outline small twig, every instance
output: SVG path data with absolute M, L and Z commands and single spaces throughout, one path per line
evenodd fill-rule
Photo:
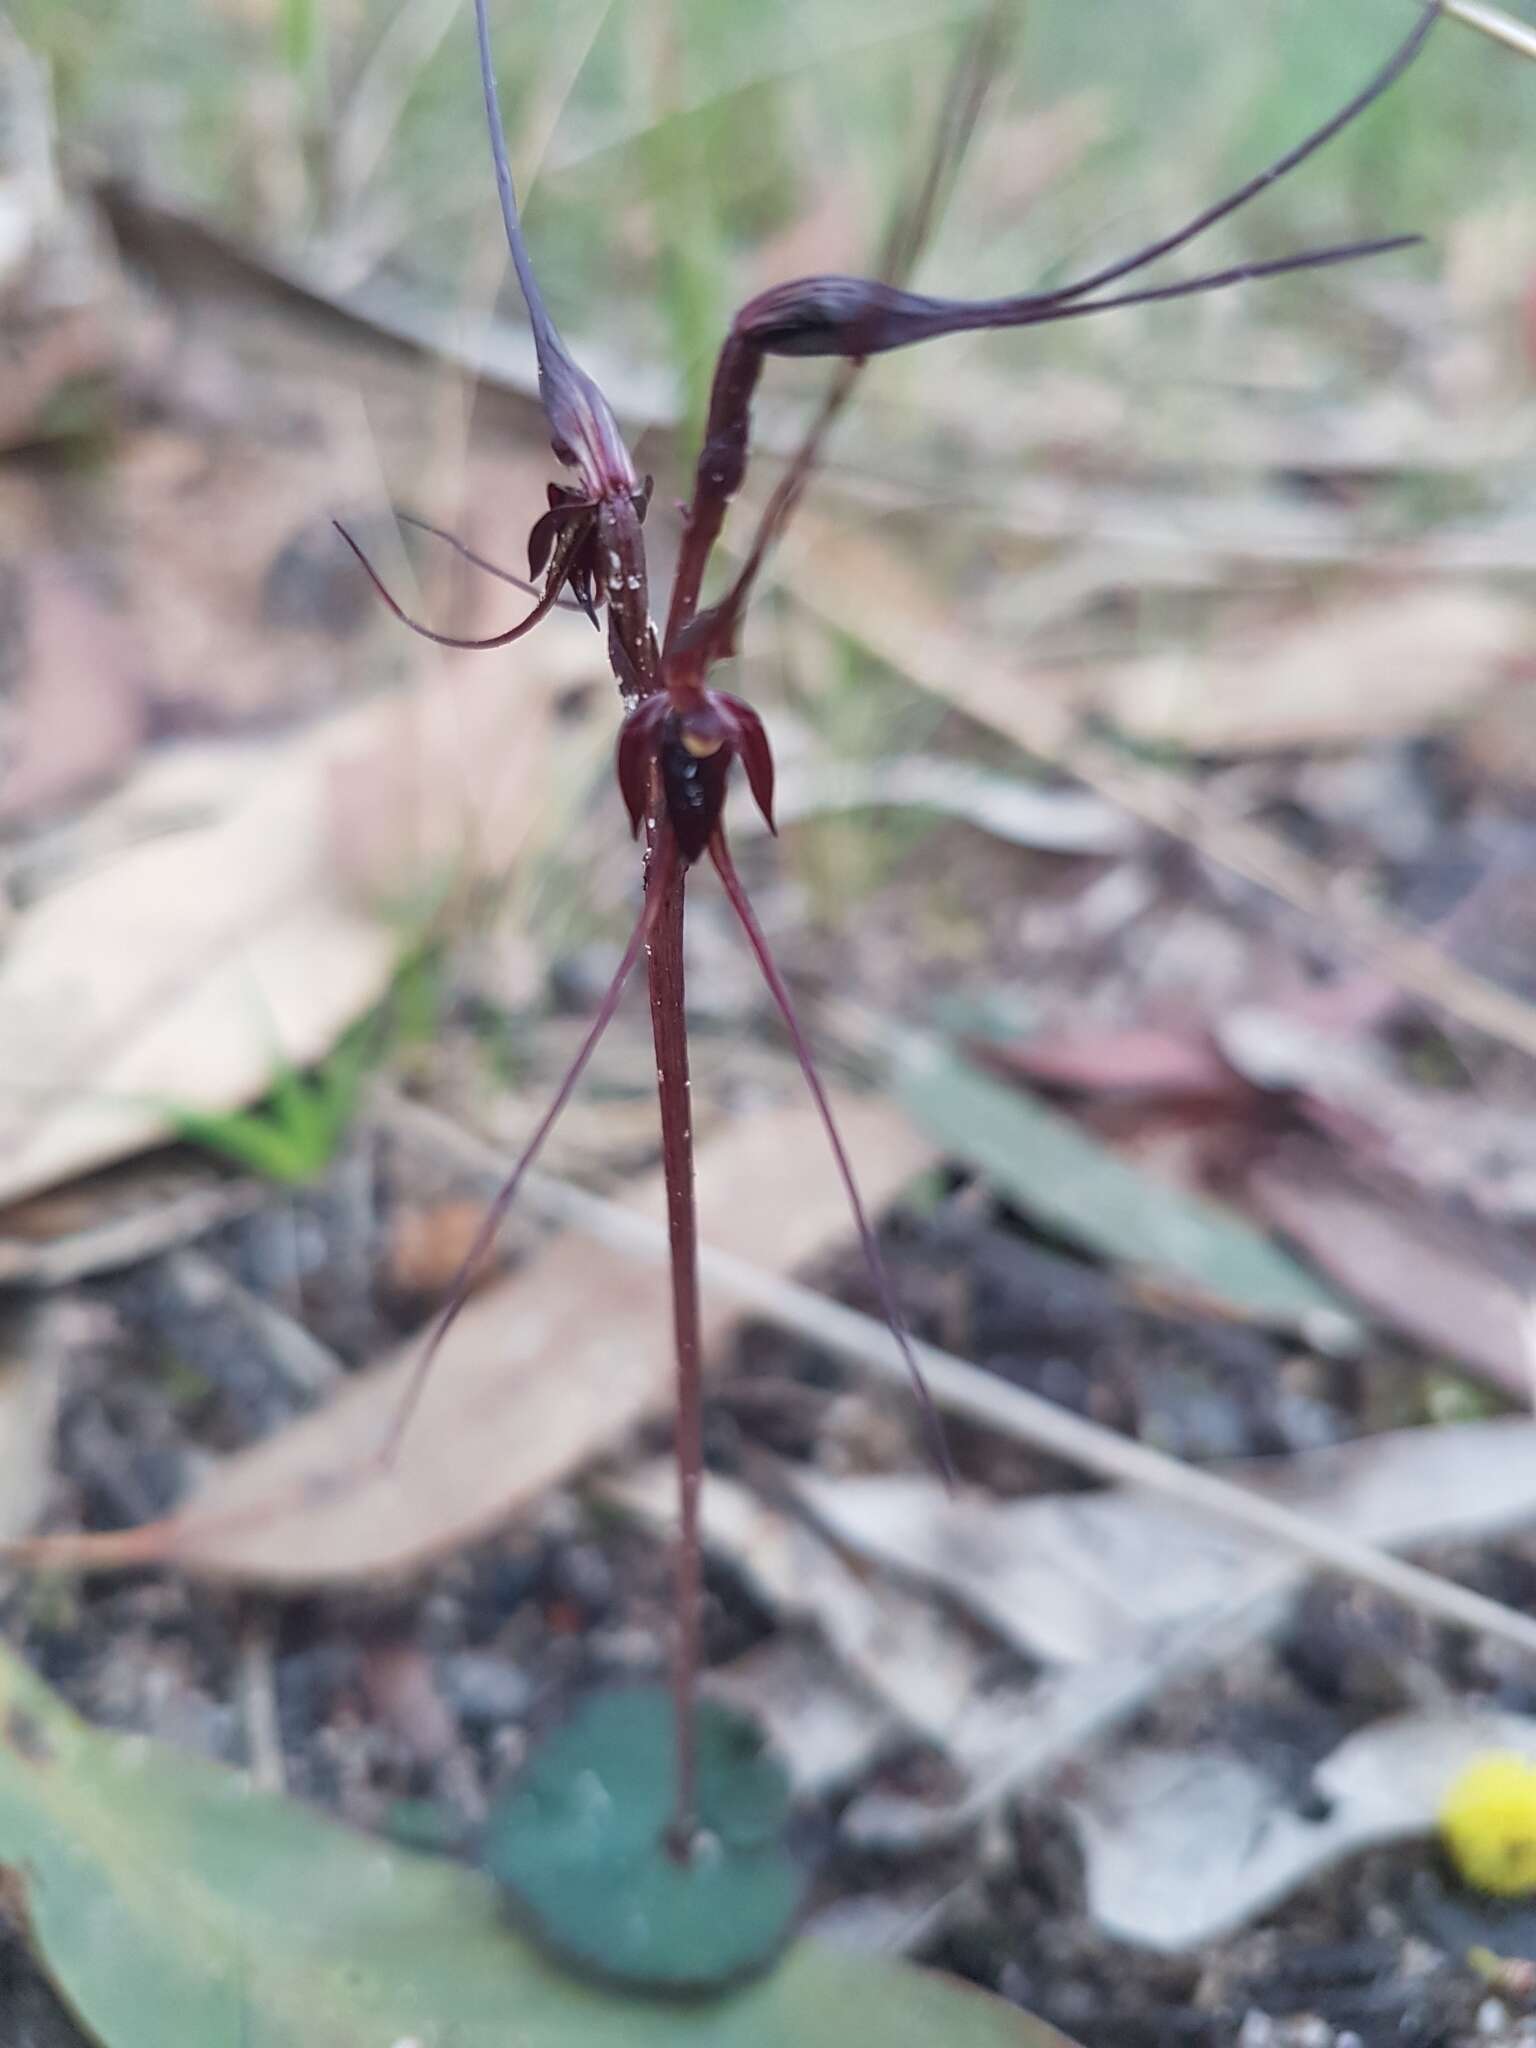
M 1447 17 L 1461 22 L 1526 57 L 1536 59 L 1536 29 L 1482 0 L 1440 0 L 1440 11 Z
M 263 1792 L 281 1796 L 288 1790 L 276 1698 L 271 1625 L 263 1619 L 251 1619 L 240 1636 L 238 1655 L 239 1685 L 247 1746 L 247 1766 L 252 1782 Z

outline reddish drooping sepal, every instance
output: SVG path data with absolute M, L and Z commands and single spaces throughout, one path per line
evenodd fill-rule
M 533 524 L 528 541 L 529 574 L 536 582 L 551 561 L 561 540 L 566 544 L 559 578 L 592 622 L 597 624 L 596 607 L 607 595 L 607 573 L 599 548 L 598 501 L 579 491 L 552 482 L 547 486 L 548 510 Z M 638 489 L 628 495 L 638 518 L 643 525 L 654 482 L 648 475 Z
M 771 833 L 777 833 L 773 812 L 775 780 L 775 765 L 765 729 L 757 713 L 741 699 L 725 693 L 714 692 L 711 699 L 726 725 L 733 754 L 741 760 L 751 794 Z
M 617 746 L 617 776 L 633 832 L 637 833 L 657 793 L 684 861 L 691 864 L 705 853 L 720 821 L 732 760 L 741 759 L 752 795 L 771 831 L 775 829 L 773 817 L 774 765 L 766 732 L 756 712 L 742 700 L 723 692 L 700 690 L 695 700 L 680 710 L 664 690 L 643 699 L 622 725 Z

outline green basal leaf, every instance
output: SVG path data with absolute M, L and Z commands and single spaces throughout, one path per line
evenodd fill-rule
M 560 1973 L 507 1925 L 490 1882 L 466 1868 L 399 1850 L 252 1789 L 245 1777 L 136 1738 L 108 1737 L 84 1725 L 9 1653 L 0 1652 L 0 1865 L 51 1976 L 101 2048 L 608 2048 L 1020 2048 L 1065 2048 L 1059 2034 L 1004 2003 L 900 1961 L 845 1955 L 802 1943 L 770 1975 L 726 1996 L 683 2003 L 604 1992 Z
M 681 1861 L 668 1848 L 677 1774 L 672 1700 L 664 1686 L 630 1686 L 592 1694 L 535 1751 L 519 1781 L 491 1813 L 483 1858 L 520 1916 L 551 1950 L 588 1974 L 654 1989 L 695 1990 L 721 1986 L 763 1969 L 781 1953 L 801 1909 L 805 1884 L 786 1837 L 790 1816 L 789 1780 L 751 1719 L 714 1701 L 701 1701 L 696 1712 L 698 1838 L 694 1854 Z

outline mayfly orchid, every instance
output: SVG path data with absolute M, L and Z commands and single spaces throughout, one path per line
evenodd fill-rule
M 1322 248 L 1165 282 L 1112 290 L 1230 216 L 1333 139 L 1401 77 L 1423 47 L 1439 10 L 1432 0 L 1390 59 L 1340 110 L 1269 167 L 1174 231 L 1074 282 L 1045 291 L 974 301 L 922 296 L 902 282 L 930 226 L 942 177 L 975 120 L 994 55 L 995 22 L 975 35 L 951 85 L 931 170 L 886 253 L 880 277 L 815 276 L 784 283 L 755 297 L 737 313 L 719 357 L 662 634 L 652 625 L 644 531 L 652 483 L 638 474 L 613 410 L 567 348 L 543 301 L 527 248 L 504 142 L 485 1 L 475 0 L 480 71 L 502 217 L 537 356 L 539 389 L 555 456 L 572 481 L 548 486 L 548 504 L 529 533 L 527 582 L 500 570 L 432 527 L 478 565 L 535 593 L 533 608 L 508 629 L 479 641 L 456 638 L 408 617 L 363 562 L 392 609 L 414 630 L 447 647 L 504 647 L 532 630 L 556 605 L 575 603 L 597 626 L 606 614 L 606 649 L 624 704 L 615 760 L 622 801 L 645 854 L 643 902 L 622 957 L 581 1046 L 488 1214 L 418 1365 L 391 1438 L 396 1447 L 434 1359 L 524 1177 L 580 1079 L 638 963 L 646 961 L 659 1086 L 678 1379 L 676 1438 L 681 1510 L 673 1669 L 677 1754 L 672 1854 L 686 1860 L 696 1833 L 695 1686 L 699 1663 L 700 1556 L 698 1506 L 703 1463 L 698 1282 L 682 941 L 688 874 L 707 855 L 784 1025 L 826 1133 L 876 1290 L 943 1460 L 942 1435 L 800 1020 L 730 854 L 724 816 L 733 767 L 739 763 L 750 795 L 772 829 L 775 767 L 764 724 L 748 702 L 712 684 L 714 670 L 733 653 L 757 574 L 803 492 L 825 436 L 867 357 L 943 336 L 1068 320 L 1403 250 L 1418 238 L 1401 234 Z M 810 427 L 764 506 L 735 576 L 709 606 L 700 601 L 716 543 L 748 465 L 752 400 L 767 357 L 835 357 L 840 366 Z

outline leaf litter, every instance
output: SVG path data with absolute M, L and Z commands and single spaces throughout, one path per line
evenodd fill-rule
M 52 829 L 8 852 L 13 907 L 0 974 L 0 1034 L 9 1082 L 0 1102 L 6 1158 L 0 1200 L 13 1200 L 141 1149 L 175 1130 L 171 1107 L 224 1111 L 264 1091 L 276 1066 L 314 1061 L 383 993 L 402 951 L 402 921 L 444 888 L 500 874 L 537 828 L 543 744 L 562 696 L 589 673 L 590 648 L 576 622 L 560 620 L 523 665 L 515 707 L 498 676 L 389 652 L 336 558 L 325 507 L 380 504 L 376 419 L 386 419 L 385 459 L 408 461 L 432 425 L 396 406 L 403 372 L 368 341 L 319 349 L 269 281 L 234 322 L 209 293 L 181 300 L 161 332 L 158 306 L 120 287 L 114 311 L 135 343 L 134 374 L 159 390 L 126 430 L 112 463 L 83 486 L 65 472 L 0 477 L 0 526 L 24 537 L 15 568 L 21 636 L 6 800 L 13 820 L 48 812 Z M 111 793 L 81 815 L 54 815 L 107 784 Z M 181 742 L 139 752 L 152 727 Z
M 1151 1652 L 1144 1656 L 1137 1652 L 1137 1659 L 1128 1659 L 1127 1663 L 1141 1663 L 1141 1675 L 1137 1675 L 1137 1671 L 1122 1666 L 1117 1672 L 1111 1664 L 1107 1671 L 1102 1667 L 1098 1667 L 1098 1672 L 1090 1661 L 1083 1661 L 1078 1669 L 1087 1673 L 1093 1673 L 1096 1678 L 1096 1686 L 1101 1689 L 1094 1696 L 1101 1706 L 1107 1699 L 1117 1712 L 1127 1712 L 1131 1709 L 1126 1702 L 1137 1699 L 1137 1688 L 1141 1688 L 1141 1697 L 1145 1701 L 1147 1681 L 1147 1668 L 1151 1662 Z M 1058 1699 L 1064 1698 L 1067 1703 L 1067 1708 L 1057 1732 L 1063 1739 L 1061 1746 L 1052 1756 L 1048 1748 L 1040 1767 L 1040 1773 L 1047 1769 L 1047 1763 L 1061 1763 L 1062 1757 L 1070 1757 L 1081 1750 L 1087 1731 L 1092 1731 L 1097 1723 L 1090 1709 L 1093 1703 L 1086 1691 L 1077 1696 L 1077 1702 L 1073 1703 L 1073 1697 L 1068 1694 L 1057 1694 Z M 917 1797 L 912 1795 L 910 1787 L 899 1784 L 893 1788 L 879 1784 L 866 1793 L 862 1807 L 864 1814 L 864 1821 L 870 1825 L 870 1834 L 867 1839 L 879 1839 L 879 1831 L 872 1826 L 872 1821 L 880 1821 L 879 1812 L 874 1812 L 874 1803 L 881 1798 L 887 1799 L 887 1819 L 893 1815 L 893 1807 L 890 1802 L 894 1798 L 898 1805 L 904 1797 L 907 1804 L 907 1812 L 911 1813 L 925 1805 L 921 1787 Z M 1460 985 L 1460 995 L 1456 995 L 1456 986 L 1452 980 L 1449 984 L 1442 980 L 1441 987 L 1452 987 L 1452 991 L 1458 1000 L 1465 996 L 1473 1007 L 1473 1014 L 1478 1014 L 1487 1020 L 1492 1020 L 1496 1024 L 1501 1020 L 1508 1022 L 1513 1018 L 1518 1025 L 1518 1012 L 1509 1012 L 1509 1010 L 1499 1010 L 1499 1005 L 1483 1006 L 1480 1011 L 1477 1002 L 1477 989 L 1469 989 L 1464 985 Z M 1040 1722 L 1048 1721 L 1052 1711 L 1051 1705 L 1051 1689 L 1056 1680 L 1060 1678 L 1062 1673 L 1050 1673 L 1046 1677 L 1042 1677 L 1034 1690 L 1035 1697 L 1032 1712 Z M 241 696 L 237 694 L 230 699 L 233 706 L 233 721 L 236 725 L 251 713 L 253 707 L 260 702 L 260 691 L 250 696 Z M 1326 1488 L 1313 1499 L 1306 1499 L 1305 1504 L 1309 1513 L 1317 1513 L 1332 1503 Z M 1380 449 L 1386 450 L 1386 459 L 1392 459 L 1396 455 L 1400 455 L 1403 448 L 1403 440 L 1399 439 L 1394 443 L 1390 433 L 1380 444 Z M 1011 1785 L 1013 1789 L 1027 1782 L 1045 1782 L 1039 1778 L 1035 1780 L 1029 1780 L 1023 1776 L 1016 1776 L 1009 1778 L 1004 1774 L 999 1780 L 999 1786 L 1005 1790 Z M 260 1085 L 260 1079 L 264 1079 L 265 1074 L 270 1072 L 270 1067 L 261 1070 L 256 1061 L 248 1061 L 248 1066 L 256 1075 L 256 1085 Z M 1440 973 L 1440 967 L 1436 966 L 1426 970 L 1421 977 L 1421 981 L 1435 981 Z M 1235 834 L 1232 839 L 1224 843 L 1230 848 L 1236 845 L 1240 855 L 1243 848 L 1243 839 L 1240 834 Z M 1204 838 L 1210 819 L 1200 819 L 1196 818 L 1196 831 Z M 600 1433 L 595 1426 L 588 1440 L 593 1449 L 600 1447 Z M 365 881 L 371 881 L 377 872 L 373 862 L 365 862 L 365 868 L 370 871 L 365 874 Z M 620 1411 L 615 1411 L 609 1422 L 616 1427 L 622 1423 L 626 1416 Z M 757 1649 L 767 1649 L 776 1643 L 776 1636 L 772 1633 Z M 186 694 L 179 691 L 167 700 L 175 700 L 183 705 L 186 700 Z M 1149 1177 L 1147 1181 L 1147 1193 L 1155 1201 L 1155 1186 Z M 1354 1413 L 1347 1398 L 1338 1405 L 1347 1413 Z M 1217 844 L 1224 842 L 1220 831 L 1214 831 L 1212 837 Z M 856 1816 L 860 1810 L 860 1802 L 856 1801 L 850 1810 Z M 1073 1675 L 1073 1667 L 1065 1667 L 1065 1677 L 1070 1680 Z M 1118 1260 L 1118 1252 L 1115 1247 L 1110 1247 L 1110 1254 L 1113 1260 Z M 969 1809 L 975 1815 L 976 1810 L 986 1810 L 984 1801 L 980 1809 L 974 1804 Z M 551 1601 L 551 1612 L 559 1613 L 559 1604 Z M 272 673 L 272 681 L 281 683 L 281 674 Z M 367 774 L 360 779 L 360 786 L 367 788 Z M 317 1040 L 324 1040 L 324 1030 L 317 1030 Z M 999 1494 L 999 1499 L 1006 1501 L 1006 1486 Z M 384 858 L 385 873 L 391 865 L 389 858 Z M 276 554 L 268 549 L 268 559 L 276 560 Z M 355 808 L 351 815 L 355 824 L 358 817 L 358 812 Z M 851 1737 L 844 1730 L 844 1741 L 853 1741 Z M 359 893 L 367 900 L 367 889 L 362 889 Z M 819 1593 L 818 1597 L 824 1601 L 828 1598 L 824 1593 Z M 847 587 L 853 590 L 856 586 L 856 582 L 850 582 Z M 221 594 L 221 602 L 227 602 L 227 594 Z M 1276 1354 L 1276 1369 L 1280 1363 L 1280 1354 Z M 1221 1602 L 1215 1602 L 1212 1598 L 1212 1605 L 1221 1608 Z M 755 1651 L 748 1651 L 744 1657 L 752 1657 Z M 246 1083 L 246 1087 L 250 1087 L 251 1083 L 249 1074 Z M 1305 882 L 1305 870 L 1295 870 L 1301 873 Z M 930 1806 L 943 1803 L 930 1800 Z M 1257 852 L 1264 855 L 1264 848 L 1257 848 Z M 831 1575 L 827 1575 L 827 1583 L 834 1583 L 831 1579 Z M 1253 848 L 1253 842 L 1248 842 L 1250 853 Z M 1112 782 L 1111 776 L 1106 776 L 1106 782 Z M 1175 815 L 1170 811 L 1165 811 L 1164 815 Z M 773 1605 L 778 1607 L 778 1599 L 774 1599 Z M 1012 678 L 1015 687 L 1019 678 Z M 1034 1655 L 1041 1655 L 1037 1646 Z M 1001 1790 L 992 1795 L 1001 1797 Z M 220 714 L 226 717 L 230 714 L 226 711 Z M 922 1636 L 915 1636 L 914 1640 L 922 1640 Z M 299 584 L 303 584 L 303 574 L 299 580 Z M 922 1578 L 922 1571 L 918 1571 L 918 1577 Z M 1061 1622 L 1061 1616 L 1057 1615 L 1057 1622 Z M 1178 1624 L 1174 1624 L 1174 1633 L 1178 1628 Z M 217 1485 L 217 1473 L 215 1473 L 215 1485 Z M 815 1602 L 811 1602 L 811 1608 L 815 1608 Z M 910 1598 L 919 1596 L 909 1593 Z M 575 1262 L 573 1262 L 573 1272 L 575 1272 Z M 127 1595 L 117 1595 L 117 1597 L 127 1597 Z M 283 1658 L 279 1662 L 283 1668 Z M 590 1264 L 590 1255 L 588 1255 L 588 1264 Z M 805 1673 L 801 1672 L 801 1677 L 805 1677 Z M 1116 1692 L 1116 1683 L 1118 1683 L 1118 1692 Z M 449 834 L 449 838 L 453 838 L 453 834 Z M 1114 1706 L 1114 1702 L 1118 1702 L 1118 1706 Z M 362 809 L 368 809 L 366 804 Z M 1103 852 L 1109 852 L 1107 847 Z M 1285 872 L 1283 867 L 1279 872 Z M 1303 895 L 1308 892 L 1303 889 Z M 562 1598 L 570 1595 L 561 1595 Z M 1196 1610 L 1197 1613 L 1205 1610 Z M 888 1840 L 896 1837 L 887 1837 Z M 236 770 L 237 775 L 241 770 Z M 1135 1422 L 1132 1429 L 1135 1430 Z
M 1456 1214 L 1409 1183 L 1362 1169 L 1319 1145 L 1294 1140 L 1254 1166 L 1246 1176 L 1245 1191 L 1255 1211 L 1370 1312 L 1379 1324 L 1404 1332 L 1424 1348 L 1463 1366 L 1525 1406 L 1536 1397 L 1536 1259 L 1520 1238 L 1485 1219 Z
M 53 1556 L 77 1568 L 116 1568 L 156 1561 L 211 1579 L 293 1590 L 408 1571 L 482 1535 L 665 1404 L 668 1381 L 667 1277 L 657 1261 L 613 1260 L 595 1300 L 589 1284 L 594 1253 L 576 1232 L 558 1234 L 514 1276 L 469 1301 L 397 1459 L 387 1471 L 370 1462 L 385 1438 L 419 1354 L 418 1340 L 352 1378 L 333 1401 L 280 1432 L 222 1461 L 189 1503 L 150 1527 L 58 1542 Z M 699 1150 L 699 1177 L 721 1245 L 780 1271 L 794 1270 L 844 1229 L 841 1182 L 812 1141 L 816 1120 L 807 1110 L 776 1108 L 742 1120 Z M 849 1101 L 843 1114 L 873 1201 L 889 1200 L 928 1162 L 928 1148 L 903 1120 L 878 1104 Z M 731 1309 L 717 1298 L 705 1313 L 708 1342 L 717 1347 L 730 1325 Z M 660 1215 L 665 1190 L 655 1177 L 637 1192 L 636 1209 L 646 1219 Z
M 0 1119 L 7 1146 L 0 1198 L 14 1200 L 161 1140 L 174 1130 L 174 1105 L 208 1111 L 228 1108 L 265 1091 L 280 1060 L 300 1067 L 320 1057 L 384 993 L 400 955 L 397 921 L 384 901 L 357 892 L 333 855 L 340 784 L 391 763 L 405 783 L 403 817 L 430 853 L 414 872 L 431 877 L 436 848 L 475 842 L 475 817 L 497 820 L 495 865 L 507 857 L 506 818 L 519 816 L 519 790 L 532 791 L 538 755 L 526 742 L 527 703 L 517 713 L 525 744 L 513 752 L 486 746 L 508 717 L 501 692 L 482 680 L 445 705 L 439 695 L 368 705 L 257 751 L 230 806 L 211 818 L 119 850 L 110 861 L 46 896 L 16 921 L 0 971 L 0 1054 L 12 1079 Z M 580 644 L 551 641 L 568 652 L 569 666 L 544 664 L 546 703 L 583 671 Z M 476 760 L 494 764 L 475 790 L 464 772 Z M 396 883 L 412 872 L 410 846 L 393 863 Z
M 1123 752 L 1085 734 L 1064 673 L 1035 659 L 1023 667 L 973 634 L 961 631 L 916 566 L 885 541 L 805 515 L 782 578 L 795 599 L 834 630 L 850 636 L 878 660 L 1038 758 L 1314 921 L 1323 936 L 1454 1020 L 1528 1054 L 1536 1051 L 1536 1013 L 1523 997 L 1466 968 L 1425 934 L 1365 903 L 1343 898 L 1328 867 L 1259 824 L 1205 795 L 1195 777 L 1127 761 Z

